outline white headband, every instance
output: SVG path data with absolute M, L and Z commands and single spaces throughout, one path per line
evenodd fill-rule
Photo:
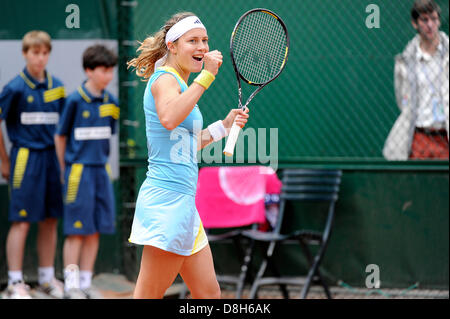
M 165 37 L 165 43 L 167 47 L 168 42 L 174 42 L 187 32 L 193 29 L 197 28 L 206 29 L 203 24 L 197 16 L 189 16 L 179 21 L 170 28 L 167 33 Z M 161 59 L 157 60 L 155 64 L 154 69 L 155 70 L 164 64 L 167 58 L 167 52 Z
M 170 40 L 170 42 L 172 42 L 176 41 L 178 39 L 187 32 L 193 29 L 198 28 L 206 29 L 198 17 L 194 16 L 190 16 L 181 20 L 172 26 L 169 30 L 166 35 L 165 40 L 166 46 Z

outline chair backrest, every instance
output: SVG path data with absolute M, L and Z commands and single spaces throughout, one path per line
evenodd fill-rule
M 280 197 L 280 215 L 279 213 L 277 224 L 274 231 L 278 233 L 280 232 L 284 216 L 286 201 L 305 201 L 326 202 L 330 202 L 330 209 L 334 208 L 334 203 L 337 201 L 342 172 L 341 170 L 309 169 L 285 169 L 282 174 L 282 187 Z

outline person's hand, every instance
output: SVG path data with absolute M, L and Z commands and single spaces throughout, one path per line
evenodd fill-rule
M 236 123 L 239 127 L 243 128 L 247 122 L 249 117 L 249 109 L 250 108 L 246 107 L 244 112 L 242 109 L 232 109 L 223 121 L 223 125 L 227 130 L 229 132 L 232 126 L 235 119 L 236 119 Z
M 203 60 L 204 60 L 204 69 L 216 76 L 218 72 L 218 70 L 222 64 L 223 60 L 223 57 L 220 51 L 216 50 L 205 53 Z
M 1 175 L 5 180 L 9 181 L 10 173 L 10 162 L 8 161 L 3 161 L 0 163 L 0 167 Z

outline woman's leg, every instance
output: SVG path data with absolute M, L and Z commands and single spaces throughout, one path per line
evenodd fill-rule
M 186 258 L 181 268 L 180 273 L 191 293 L 192 298 L 197 299 L 219 299 L 221 295 L 220 287 L 217 281 L 215 272 L 211 250 L 209 245 L 208 245 L 197 253 Z
M 159 299 L 163 298 L 165 292 L 171 285 L 180 271 L 183 262 L 187 257 L 168 252 L 155 247 L 145 245 L 143 250 L 139 275 L 137 280 L 133 298 L 138 299 Z

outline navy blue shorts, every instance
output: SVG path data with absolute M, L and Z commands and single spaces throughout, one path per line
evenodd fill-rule
M 10 199 L 9 220 L 13 222 L 19 221 L 34 222 L 38 222 L 50 217 L 59 218 L 63 216 L 63 206 L 62 187 L 60 179 L 60 170 L 56 155 L 54 148 L 42 150 L 34 150 L 22 147 L 12 147 L 10 155 L 11 165 L 10 184 Z
M 67 166 L 65 172 L 64 199 L 64 216 L 63 227 L 65 235 L 89 235 L 97 232 L 108 234 L 115 232 L 115 206 L 113 189 L 110 177 L 109 166 L 98 166 L 73 163 Z

